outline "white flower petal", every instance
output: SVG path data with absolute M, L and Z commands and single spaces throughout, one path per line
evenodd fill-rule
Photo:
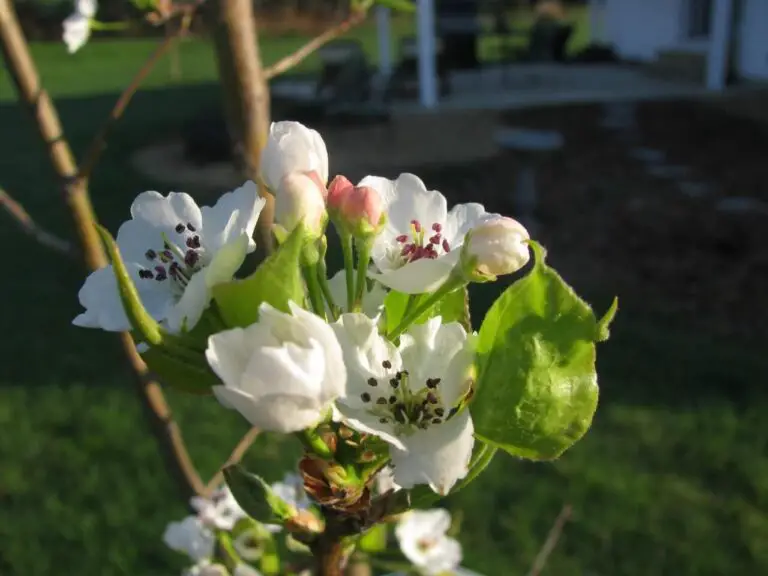
M 208 528 L 204 526 L 200 519 L 194 516 L 189 516 L 180 522 L 173 522 L 168 525 L 164 533 L 163 538 L 166 545 L 172 549 L 186 554 L 195 561 L 200 561 L 211 557 L 214 550 L 214 535 Z
M 498 214 L 487 213 L 483 205 L 478 203 L 456 204 L 448 213 L 443 231 L 445 238 L 447 238 L 454 250 L 463 244 L 464 238 L 469 231 L 484 221 L 493 217 L 498 217 Z
M 296 172 L 308 173 L 316 171 L 323 184 L 327 184 L 329 172 L 327 148 L 321 136 L 315 131 L 297 122 L 284 121 L 272 123 L 269 137 L 261 158 L 261 168 L 265 182 L 273 192 L 277 192 L 281 182 L 289 174 Z
M 251 240 L 247 233 L 243 233 L 235 237 L 225 244 L 216 252 L 211 261 L 204 271 L 206 285 L 208 289 L 212 289 L 215 285 L 231 281 L 243 263 L 247 254 L 249 243 Z
M 435 291 L 444 283 L 459 260 L 460 252 L 457 250 L 435 259 L 424 258 L 407 264 L 399 268 L 387 270 L 380 268 L 381 273 L 369 272 L 368 276 L 378 281 L 389 288 L 408 294 L 417 294 Z
M 421 574 L 433 575 L 450 573 L 460 564 L 462 557 L 461 547 L 459 543 L 446 535 L 451 522 L 449 513 L 443 509 L 434 509 L 430 510 L 413 510 L 403 515 L 394 531 L 402 552 L 415 566 Z
M 66 18 L 63 22 L 63 31 L 62 38 L 67 47 L 68 53 L 73 54 L 86 44 L 90 36 L 91 32 L 89 18 L 82 14 L 75 12 Z
M 158 230 L 172 232 L 179 223 L 186 225 L 188 223 L 198 230 L 202 227 L 202 214 L 199 207 L 189 194 L 185 193 L 170 192 L 166 197 L 155 191 L 148 191 L 139 194 L 132 204 L 130 211 L 133 219 L 137 221 L 142 221 Z
M 210 301 L 210 292 L 206 282 L 206 274 L 202 273 L 197 273 L 192 276 L 181 297 L 172 309 L 167 312 L 166 319 L 169 330 L 174 333 L 178 332 L 184 327 L 189 330 L 196 325 Z
M 201 209 L 202 221 L 202 228 L 201 241 L 206 250 L 215 252 L 232 241 L 236 237 L 245 234 L 249 241 L 247 248 L 249 252 L 253 251 L 256 245 L 252 237 L 259 216 L 266 202 L 265 198 L 260 198 L 256 184 L 252 181 L 248 181 L 234 191 L 223 194 L 212 208 L 206 206 Z
M 75 11 L 83 16 L 89 18 L 93 18 L 96 14 L 98 6 L 96 0 L 77 0 L 75 4 Z
M 362 313 L 367 316 L 372 318 L 378 316 L 383 307 L 385 298 L 387 293 L 378 282 L 373 282 L 371 289 L 365 292 L 362 307 Z M 345 270 L 341 269 L 328 282 L 331 295 L 336 305 L 346 311 L 347 295 Z M 353 270 L 353 277 L 356 278 L 356 271 Z M 325 312 L 330 313 L 329 308 Z
M 401 438 L 405 446 L 405 450 L 400 450 L 395 447 L 391 450 L 395 482 L 407 489 L 420 484 L 428 484 L 437 494 L 446 495 L 458 480 L 466 476 L 474 444 L 473 425 L 469 411 L 466 409 L 441 424 L 431 426 L 426 430 Z

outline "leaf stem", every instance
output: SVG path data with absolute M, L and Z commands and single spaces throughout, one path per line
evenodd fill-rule
M 322 293 L 327 303 L 331 313 L 331 317 L 333 321 L 337 320 L 339 315 L 339 308 L 336 304 L 333 297 L 328 280 L 327 273 L 327 268 L 324 255 L 319 261 L 317 267 L 317 276 Z
M 415 305 L 411 306 L 411 311 L 406 313 L 398 326 L 392 332 L 388 334 L 388 339 L 393 340 L 398 337 L 410 327 L 412 323 L 444 297 L 444 296 L 466 284 L 466 281 L 462 278 L 461 274 L 451 274 L 447 280 L 433 293 L 422 299 Z M 410 300 L 406 308 L 406 312 L 410 304 Z

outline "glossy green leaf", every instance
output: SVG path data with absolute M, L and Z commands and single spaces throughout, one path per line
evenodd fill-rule
M 583 436 L 590 426 L 598 401 L 595 342 L 600 339 L 600 330 L 592 310 L 544 260 L 545 250 L 532 241 L 535 263 L 529 274 L 509 287 L 496 301 L 487 314 L 479 331 L 477 368 L 478 372 L 477 388 L 470 407 L 477 437 L 518 457 L 536 460 L 547 460 L 556 458 Z
M 388 528 L 386 524 L 377 524 L 365 532 L 361 537 L 358 544 L 359 549 L 365 552 L 372 553 L 376 553 L 383 552 L 387 547 Z
M 233 495 L 238 503 L 248 515 L 259 522 L 266 523 L 282 523 L 297 514 L 293 507 L 276 495 L 269 485 L 259 476 L 249 473 L 241 465 L 237 464 L 225 468 L 223 472 L 227 483 Z
M 259 306 L 265 302 L 284 312 L 289 312 L 288 301 L 293 301 L 300 304 L 304 302 L 304 287 L 301 274 L 301 257 L 302 249 L 307 239 L 303 226 L 297 226 L 287 239 L 246 279 L 230 281 L 213 287 L 213 296 L 223 319 L 228 327 L 247 327 L 258 320 Z
M 469 330 L 469 313 L 467 303 L 467 290 L 465 286 L 448 294 L 442 298 L 433 306 L 424 312 L 414 323 L 421 324 L 436 316 L 441 316 L 443 323 L 460 322 L 465 328 Z M 418 298 L 419 296 L 406 294 L 392 290 L 386 296 L 384 302 L 387 333 L 391 332 L 399 325 L 403 318 L 410 299 Z M 426 297 L 421 294 L 421 298 Z

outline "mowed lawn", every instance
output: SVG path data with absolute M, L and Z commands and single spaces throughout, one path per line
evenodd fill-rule
M 574 515 L 547 566 L 546 574 L 610 576 L 768 574 L 768 396 L 765 389 L 768 366 L 764 342 L 736 343 L 656 322 L 652 313 L 634 316 L 619 313 L 612 340 L 599 349 L 602 401 L 594 426 L 586 438 L 555 464 L 534 464 L 499 455 L 479 481 L 442 504 L 462 511 L 466 565 L 490 576 L 526 573 L 557 514 L 565 502 L 574 506 Z M 0 369 L 0 575 L 80 574 L 90 576 L 177 574 L 184 560 L 164 547 L 160 538 L 166 523 L 185 513 L 143 419 L 134 389 L 112 340 L 104 334 L 71 327 L 84 271 L 31 242 L 4 218 L 0 230 L 4 272 L 0 288 L 0 329 L 3 336 Z M 182 80 L 176 85 L 168 79 L 168 60 L 162 61 L 115 131 L 92 182 L 93 201 L 103 223 L 114 231 L 137 193 L 157 186 L 132 170 L 127 159 L 135 148 L 172 131 L 218 97 L 211 50 L 203 41 L 193 40 L 181 44 Z M 155 45 L 152 41 L 94 42 L 72 58 L 57 44 L 33 46 L 47 85 L 56 97 L 66 132 L 80 154 L 112 105 L 118 91 Z M 64 236 L 70 226 L 42 147 L 27 116 L 14 105 L 6 77 L 0 75 L 0 185 L 15 194 L 41 223 Z M 211 400 L 168 393 L 202 474 L 211 475 L 247 428 L 243 421 Z M 289 439 L 264 435 L 246 457 L 249 466 L 272 481 L 296 460 L 297 446 Z M 579 288 L 603 310 L 610 301 L 610 277 Z M 263 42 L 267 62 L 300 43 L 302 38 L 271 38 Z M 495 294 L 492 286 L 478 294 L 476 318 Z M 354 33 L 373 46 L 371 28 Z

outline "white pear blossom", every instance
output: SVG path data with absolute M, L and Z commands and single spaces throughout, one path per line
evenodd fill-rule
M 70 54 L 74 53 L 87 43 L 90 36 L 91 28 L 90 22 L 95 15 L 97 10 L 97 4 L 95 0 L 77 0 L 75 3 L 75 10 L 63 22 L 63 39 Z
M 379 471 L 375 478 L 375 490 L 378 495 L 382 495 L 391 490 L 396 491 L 400 490 L 401 488 L 394 480 L 394 469 L 390 466 L 386 466 L 381 470 Z
M 457 405 L 472 385 L 473 342 L 459 323 L 442 324 L 440 316 L 415 326 L 401 336 L 399 348 L 378 333 L 377 320 L 358 313 L 343 315 L 333 326 L 341 343 L 348 372 L 347 394 L 337 402 L 337 409 L 350 426 L 360 431 L 375 434 L 389 443 L 395 482 L 403 488 L 411 488 L 418 484 L 427 484 L 436 492 L 446 495 L 458 479 L 466 476 L 474 442 L 472 421 L 468 410 L 457 411 Z
M 225 484 L 212 494 L 210 498 L 195 496 L 191 498 L 190 503 L 192 507 L 197 513 L 199 518 L 205 525 L 222 530 L 231 531 L 240 519 L 248 517 L 245 511 L 241 508 L 228 486 Z
M 259 321 L 249 327 L 224 331 L 209 337 L 206 357 L 210 366 L 224 384 L 212 387 L 214 394 L 225 407 L 236 409 L 253 425 L 264 430 L 287 433 L 304 429 L 318 422 L 331 407 L 333 400 L 345 393 L 347 375 L 340 346 L 332 328 L 316 315 L 291 302 L 291 314 L 281 312 L 266 303 L 260 307 Z
M 170 523 L 164 532 L 163 539 L 166 545 L 173 550 L 186 554 L 196 563 L 210 559 L 214 552 L 215 538 L 213 532 L 196 516 L 188 516 L 183 521 Z
M 177 332 L 184 327 L 191 330 L 210 303 L 212 286 L 231 280 L 245 258 L 256 246 L 252 238 L 255 225 L 265 201 L 259 197 L 255 183 L 249 182 L 234 191 L 224 194 L 213 207 L 199 207 L 187 193 L 172 193 L 165 196 L 153 191 L 141 193 L 131 205 L 131 218 L 120 226 L 116 240 L 122 257 L 146 309 L 153 318 L 167 326 L 170 331 Z M 131 328 L 120 299 L 112 267 L 108 266 L 94 272 L 88 277 L 79 293 L 80 303 L 86 310 L 73 320 L 75 325 L 112 331 L 125 331 Z
M 326 210 L 325 205 L 329 170 L 327 149 L 323 140 L 317 132 L 297 122 L 285 121 L 272 123 L 268 140 L 261 158 L 261 169 L 265 182 L 275 195 L 275 222 L 289 233 L 298 222 L 303 220 L 311 232 L 320 233 L 325 221 Z
M 448 211 L 446 198 L 438 191 L 428 190 L 422 180 L 413 174 L 404 173 L 393 181 L 381 177 L 369 176 L 363 179 L 358 186 L 367 186 L 379 192 L 388 220 L 382 231 L 375 239 L 371 257 L 378 271 L 369 274 L 384 285 L 404 293 L 413 294 L 434 291 L 445 281 L 459 261 L 461 247 L 467 232 L 491 216 L 480 203 L 458 204 Z
M 362 307 L 362 312 L 369 317 L 374 317 L 378 315 L 383 308 L 385 298 L 387 293 L 380 283 L 372 281 L 363 298 Z M 343 268 L 328 280 L 331 295 L 336 305 L 346 312 L 347 294 L 345 271 Z M 353 269 L 353 278 L 356 278 L 357 271 Z
M 395 534 L 402 552 L 411 563 L 423 574 L 430 576 L 434 576 L 445 573 L 453 573 L 462 560 L 462 551 L 460 543 L 446 534 L 451 524 L 450 514 L 445 509 L 433 509 L 431 510 L 412 510 L 402 516 L 395 529 Z

